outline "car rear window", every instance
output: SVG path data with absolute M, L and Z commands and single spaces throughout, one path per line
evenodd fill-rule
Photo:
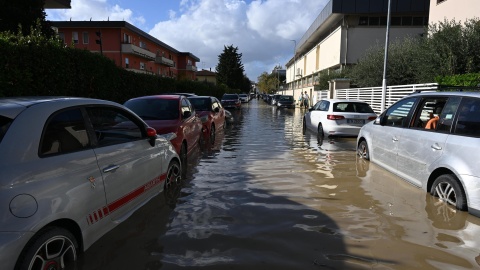
M 232 94 L 232 95 L 227 94 L 225 95 L 224 95 L 222 99 L 226 100 L 227 99 L 238 99 L 238 95 L 236 95 Z
M 334 103 L 333 108 L 333 112 L 343 112 L 362 113 L 374 113 L 373 109 L 367 104 L 366 103 L 354 102 L 337 102 L 339 103 Z
M 128 108 L 134 112 L 144 120 L 173 120 L 178 119 L 179 115 L 179 104 L 178 100 L 174 99 L 138 99 L 136 100 L 131 100 L 127 101 L 124 105 Z
M 200 111 L 207 111 L 211 110 L 210 101 L 210 99 L 196 98 L 189 98 L 190 103 L 194 106 L 195 110 Z
M 0 116 L 0 143 L 7 132 L 10 126 L 13 121 L 13 119 L 2 116 Z

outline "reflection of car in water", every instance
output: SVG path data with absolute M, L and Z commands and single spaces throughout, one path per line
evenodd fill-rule
M 438 198 L 429 195 L 409 184 L 397 176 L 385 170 L 381 166 L 359 157 L 356 161 L 357 176 L 361 181 L 361 189 L 372 198 L 368 201 L 372 204 L 369 208 L 381 214 L 395 217 L 396 225 L 402 228 L 415 228 L 408 233 L 401 236 L 403 240 L 433 247 L 441 247 L 449 250 L 448 252 L 468 261 L 473 265 L 477 265 L 476 259 L 480 245 L 477 239 L 480 232 L 480 220 L 476 217 L 462 211 L 458 211 L 444 203 L 440 202 Z M 445 269 L 451 267 L 440 267 Z

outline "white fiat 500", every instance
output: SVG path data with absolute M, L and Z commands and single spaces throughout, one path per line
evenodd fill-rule
M 360 129 L 364 124 L 376 119 L 377 116 L 368 103 L 359 100 L 337 99 L 325 99 L 317 102 L 303 117 L 303 130 L 309 129 L 321 136 L 329 137 L 330 136 L 357 136 Z
M 157 136 L 155 130 L 149 127 L 136 115 L 121 105 L 110 101 L 80 98 L 0 98 L 0 264 L 2 269 L 62 269 L 77 259 L 78 253 L 84 251 L 103 235 L 130 216 L 137 209 L 179 179 L 181 169 L 178 157 L 168 137 Z
M 460 209 L 480 217 L 480 92 L 425 92 L 410 95 L 393 104 L 374 121 L 362 127 L 357 138 L 357 144 L 358 154 L 364 158 L 378 164 L 450 205 L 452 210 Z

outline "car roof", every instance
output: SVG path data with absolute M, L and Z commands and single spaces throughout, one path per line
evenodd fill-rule
M 164 94 L 160 95 L 157 95 L 143 96 L 130 99 L 131 100 L 148 99 L 166 99 L 175 100 L 182 99 L 180 98 L 185 96 L 181 95 L 176 95 L 172 94 L 166 95 L 168 94 Z
M 416 92 L 409 95 L 405 97 L 418 96 L 433 96 L 431 95 L 438 96 L 456 96 L 475 97 L 480 97 L 480 92 L 478 91 L 424 91 L 422 92 Z
M 33 97 L 14 97 L 0 98 L 0 114 L 7 117 L 14 118 L 22 111 L 27 108 L 35 105 L 48 102 L 51 103 L 61 102 L 68 106 L 71 106 L 85 104 L 103 104 L 108 103 L 118 105 L 117 103 L 110 101 L 97 99 L 77 97 L 53 96 L 40 96 L 36 97 L 32 96 Z
M 342 102 L 347 102 L 364 103 L 368 103 L 366 102 L 361 100 L 351 99 L 322 99 L 325 100 L 332 102 L 337 102 L 335 103 Z

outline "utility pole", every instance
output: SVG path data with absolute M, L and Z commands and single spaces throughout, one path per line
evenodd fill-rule
M 292 94 L 294 97 L 295 100 L 295 94 L 294 96 L 295 90 L 295 84 L 296 76 L 295 78 L 296 66 L 296 40 L 290 40 L 294 42 L 294 69 L 293 73 L 292 88 L 293 92 L 292 90 Z
M 388 0 L 388 12 L 387 17 L 386 38 L 385 45 L 384 66 L 383 72 L 382 89 L 381 110 L 382 113 L 385 109 L 386 97 L 386 92 L 387 82 L 386 78 L 387 72 L 388 50 L 389 42 L 389 36 L 390 20 L 391 8 L 390 10 L 391 4 L 391 0 Z

